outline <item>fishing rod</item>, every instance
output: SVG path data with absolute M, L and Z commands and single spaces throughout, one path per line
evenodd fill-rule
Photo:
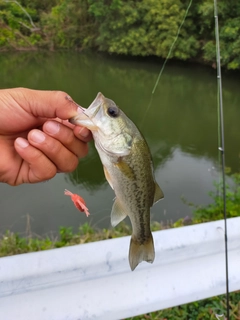
M 219 32 L 218 15 L 218 9 L 217 0 L 214 0 L 214 8 L 215 28 L 216 50 L 217 73 L 218 89 L 218 144 L 219 144 L 218 148 L 220 155 L 221 159 L 222 175 L 222 191 L 223 201 L 224 223 L 224 231 L 225 253 L 225 261 L 226 283 L 226 294 L 227 320 L 230 320 L 230 315 L 229 286 L 229 281 L 228 258 L 228 248 L 227 225 L 226 200 L 226 189 L 225 166 L 225 153 L 224 130 L 223 102 L 222 91 L 221 63 L 220 50 Z M 179 36 L 182 27 L 185 21 L 189 11 L 192 5 L 193 0 L 190 0 L 181 23 L 179 27 L 175 38 L 171 46 L 167 56 L 160 71 L 152 91 L 150 102 L 146 110 L 145 115 L 148 111 L 151 105 L 153 96 L 157 87 L 167 62 L 169 59 L 172 51 Z
M 225 167 L 225 152 L 224 129 L 224 123 L 223 106 L 222 87 L 221 64 L 220 47 L 219 34 L 218 13 L 218 9 L 217 0 L 214 0 L 214 10 L 215 26 L 216 48 L 217 75 L 218 91 L 218 133 L 219 145 L 218 149 L 220 153 L 221 160 L 222 174 L 222 193 L 223 201 L 224 223 L 224 231 L 225 253 L 225 261 L 226 283 L 226 295 L 227 319 L 230 320 L 230 315 L 229 286 L 229 281 L 228 258 L 228 246 L 227 227 L 227 223 L 226 200 L 226 190 Z

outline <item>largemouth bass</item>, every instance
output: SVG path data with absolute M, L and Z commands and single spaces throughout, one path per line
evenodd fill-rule
M 135 125 L 112 100 L 106 98 L 99 92 L 97 96 L 88 109 L 82 108 L 82 112 L 69 120 L 73 124 L 87 127 L 92 132 L 96 148 L 99 154 L 103 166 L 106 179 L 114 191 L 116 196 L 111 213 L 111 223 L 113 227 L 123 220 L 128 215 L 132 225 L 132 234 L 129 252 L 129 263 L 133 271 L 140 262 L 145 261 L 152 263 L 154 260 L 155 254 L 152 234 L 150 228 L 150 208 L 156 202 L 164 197 L 162 191 L 154 179 L 151 155 L 147 143 Z

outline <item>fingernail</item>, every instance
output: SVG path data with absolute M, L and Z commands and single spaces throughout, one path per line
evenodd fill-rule
M 83 127 L 79 130 L 79 135 L 85 138 L 88 137 L 89 133 L 89 130 L 87 128 Z
M 29 146 L 29 142 L 25 139 L 21 138 L 17 138 L 15 142 L 16 142 L 17 145 L 21 148 L 27 148 L 25 147 Z
M 34 142 L 38 143 L 42 143 L 45 139 L 45 135 L 40 131 L 36 130 L 37 131 L 33 131 L 31 134 L 31 138 Z
M 45 123 L 44 128 L 47 132 L 51 134 L 55 134 L 59 132 L 60 128 L 60 127 L 59 123 L 58 123 L 54 121 L 49 121 Z

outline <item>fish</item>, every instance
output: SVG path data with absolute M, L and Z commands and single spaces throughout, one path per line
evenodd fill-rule
M 64 193 L 65 195 L 69 195 L 74 204 L 76 208 L 82 212 L 86 212 L 85 213 L 87 217 L 90 215 L 88 208 L 87 209 L 86 204 L 83 198 L 77 194 L 73 194 L 73 193 L 66 189 L 65 189 Z
M 164 197 L 163 192 L 155 180 L 153 168 L 153 164 L 150 150 L 146 141 L 136 126 L 116 104 L 113 100 L 106 98 L 100 91 L 93 102 L 87 109 L 80 107 L 77 115 L 69 120 L 71 124 L 87 127 L 92 133 L 96 148 L 101 160 L 106 179 L 116 195 L 111 212 L 111 224 L 114 227 L 128 216 L 132 226 L 132 233 L 129 250 L 129 262 L 132 272 L 140 262 L 145 261 L 153 263 L 155 256 L 155 252 L 153 238 L 150 227 L 150 209 L 156 202 Z

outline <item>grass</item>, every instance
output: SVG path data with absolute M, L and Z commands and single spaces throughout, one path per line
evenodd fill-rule
M 0 236 L 0 257 L 7 256 L 24 253 L 51 249 L 74 245 L 103 240 L 125 236 L 131 234 L 131 230 L 130 226 L 122 222 L 116 228 L 112 229 L 93 229 L 87 222 L 79 227 L 78 232 L 74 233 L 72 227 L 60 227 L 58 237 L 46 237 L 32 236 L 31 232 L 26 236 L 21 236 L 17 233 L 14 233 L 8 230 L 4 234 Z M 158 222 L 154 222 L 152 226 L 152 230 L 155 231 L 160 230 L 164 228 L 168 228 L 170 226 L 164 227 Z

